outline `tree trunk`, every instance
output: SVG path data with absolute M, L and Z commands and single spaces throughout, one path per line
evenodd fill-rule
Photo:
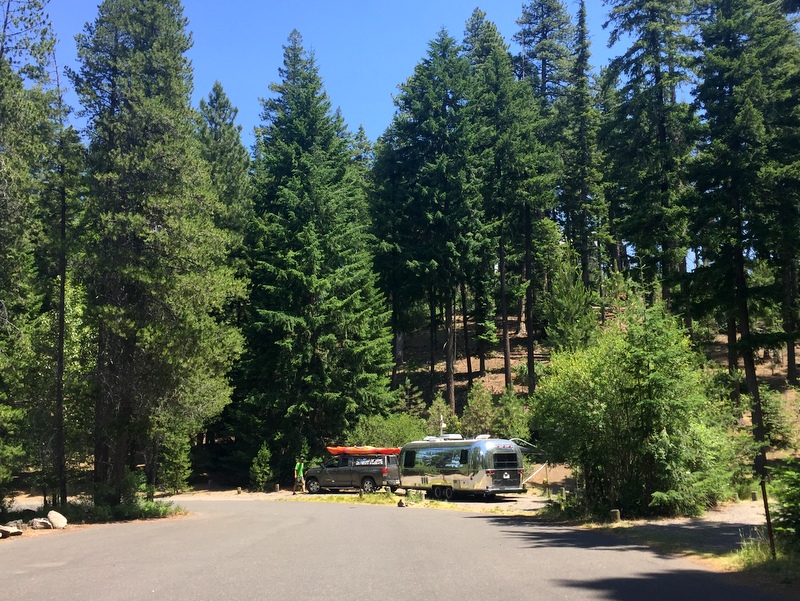
M 63 387 L 65 366 L 65 321 L 67 254 L 66 226 L 67 222 L 67 199 L 66 190 L 63 184 L 59 188 L 60 212 L 60 238 L 58 262 L 59 276 L 59 285 L 57 313 L 58 317 L 58 327 L 56 358 L 56 432 L 55 453 L 56 471 L 58 479 L 58 502 L 61 507 L 66 506 L 67 496 L 66 444 L 64 426 L 64 391 Z M 62 180 L 65 172 L 64 165 L 60 164 L 59 169 Z
M 436 384 L 435 379 L 435 372 L 437 337 L 436 314 L 435 295 L 431 291 L 429 302 L 429 323 L 430 347 L 429 370 L 429 391 L 432 399 Z
M 455 360 L 455 346 L 456 338 L 455 334 L 454 295 L 452 291 L 449 291 L 445 303 L 445 312 L 446 352 L 445 356 L 446 370 L 446 383 L 447 399 L 452 412 L 455 413 L 456 408 L 455 399 L 454 366 Z
M 732 380 L 736 382 L 735 386 L 731 389 L 731 400 L 734 407 L 739 407 L 741 402 L 740 387 L 738 381 L 738 364 L 737 341 L 737 323 L 735 317 L 729 317 L 727 323 L 728 370 Z
M 501 318 L 502 324 L 502 340 L 504 363 L 505 384 L 506 388 L 510 387 L 512 383 L 511 375 L 510 346 L 508 318 L 508 309 L 506 283 L 506 268 L 505 245 L 504 234 L 502 231 L 500 236 L 499 253 L 500 287 Z
M 789 337 L 786 344 L 787 356 L 787 383 L 796 387 L 798 379 L 795 348 L 795 333 L 797 329 L 796 304 L 797 292 L 797 271 L 794 261 L 784 259 L 783 276 L 783 287 L 784 291 L 783 308 L 783 329 Z
M 534 292 L 533 269 L 532 228 L 530 207 L 526 205 L 525 210 L 525 275 L 527 283 L 526 294 L 526 310 L 525 318 L 527 334 L 526 340 L 527 360 L 527 377 L 528 393 L 535 391 L 535 348 L 533 314 L 533 308 L 535 299 Z
M 467 297 L 466 286 L 463 281 L 460 286 L 462 310 L 464 337 L 464 350 L 466 361 L 468 384 L 469 389 L 473 386 L 473 379 L 472 364 L 470 348 L 470 341 L 467 302 Z
M 754 463 L 754 471 L 762 478 L 766 477 L 766 435 L 755 364 L 753 341 L 750 329 L 748 302 L 748 290 L 745 272 L 745 265 L 744 252 L 740 247 L 735 250 L 734 265 L 734 275 L 739 326 L 741 355 L 743 359 L 747 389 L 751 399 L 751 416 L 753 428 L 753 434 L 757 447 Z

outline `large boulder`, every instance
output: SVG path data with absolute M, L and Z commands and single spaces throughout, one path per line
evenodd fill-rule
M 64 529 L 67 525 L 67 519 L 61 514 L 52 510 L 47 513 L 47 518 L 55 529 Z

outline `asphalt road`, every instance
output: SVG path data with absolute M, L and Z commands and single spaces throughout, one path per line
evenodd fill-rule
M 97 526 L 44 536 L 22 537 L 0 542 L 0 599 L 15 601 L 54 599 L 61 601 L 158 600 L 216 601 L 223 600 L 288 599 L 348 601 L 455 599 L 459 601 L 513 599 L 653 601 L 683 599 L 709 601 L 761 601 L 782 599 L 754 589 L 738 587 L 731 576 L 709 572 L 686 560 L 661 556 L 647 549 L 626 544 L 607 534 L 541 523 L 528 518 L 406 507 L 242 499 L 180 501 L 192 513 L 182 518 Z

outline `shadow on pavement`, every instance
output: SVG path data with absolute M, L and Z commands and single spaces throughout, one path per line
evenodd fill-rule
M 573 525 L 558 523 L 531 516 L 475 515 L 466 519 L 484 520 L 503 529 L 505 535 L 520 541 L 529 548 L 573 548 L 609 552 L 647 551 L 664 558 L 673 558 L 683 552 L 697 553 L 700 548 L 715 549 L 724 546 L 731 550 L 741 544 L 741 530 L 756 528 L 748 525 L 708 522 L 684 524 L 644 525 L 614 530 L 582 529 Z M 797 586 L 776 582 L 759 584 L 741 573 L 714 572 L 709 570 L 675 569 L 623 578 L 583 578 L 578 575 L 574 578 L 551 580 L 557 585 L 587 591 L 602 591 L 605 598 L 621 601 L 671 601 L 682 599 L 709 601 L 721 599 L 756 601 L 784 601 L 798 599 Z M 647 544 L 649 536 L 659 528 L 671 528 L 670 536 L 679 542 L 668 550 Z

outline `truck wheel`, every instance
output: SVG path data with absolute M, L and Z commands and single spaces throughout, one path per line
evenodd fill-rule
M 316 494 L 320 493 L 321 489 L 319 482 L 316 478 L 310 478 L 306 480 L 306 487 L 309 493 Z
M 451 487 L 445 487 L 444 490 L 444 496 L 445 500 L 449 501 L 453 499 L 454 493 L 453 488 Z
M 362 480 L 361 487 L 363 492 L 368 494 L 376 492 L 376 485 L 374 479 L 370 477 L 366 477 Z

